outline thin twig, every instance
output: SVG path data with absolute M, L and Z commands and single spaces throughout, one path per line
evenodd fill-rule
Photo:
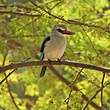
M 0 81 L 0 86 L 5 80 L 6 82 L 6 80 L 11 74 L 17 70 L 16 67 L 15 69 L 11 71 L 8 75 L 4 76 L 6 77 Z
M 68 96 L 65 101 L 67 105 L 67 110 L 69 110 L 69 104 L 71 97 L 71 96 L 73 89 L 71 87 L 71 89 Z M 76 76 L 70 86 L 73 86 L 77 80 L 79 76 L 83 69 L 83 68 L 79 71 L 78 71 Z
M 88 27 L 91 27 L 100 29 L 105 31 L 106 32 L 110 33 L 110 27 L 106 26 L 101 26 L 93 24 L 95 23 L 90 24 L 92 23 L 87 23 L 72 19 L 68 20 L 65 19 L 61 17 L 55 15 L 51 13 L 43 8 L 39 6 L 34 2 L 31 0 L 30 1 L 31 3 L 42 11 L 49 15 L 50 16 L 51 16 L 64 22 L 68 23 L 69 24 L 78 25 L 82 26 L 81 25 Z M 39 15 L 35 14 L 20 12 L 14 12 L 5 10 L 1 10 L 0 13 L 3 14 L 11 14 L 11 13 L 23 16 L 29 16 L 33 17 L 44 16 L 41 14 L 37 14 Z M 32 8 L 33 9 L 23 6 L 21 6 L 21 7 L 25 9 L 32 10 L 33 12 L 33 10 L 38 12 L 39 10 L 34 9 Z M 1 5 L 0 7 L 8 7 L 4 5 L 4 6 Z M 14 5 L 19 8 L 20 6 Z
M 78 91 L 82 93 L 82 97 L 85 101 L 89 101 L 89 98 L 76 87 L 75 85 L 71 86 L 70 87 L 71 83 L 72 82 L 70 82 L 61 75 L 52 65 L 47 67 L 52 71 L 53 75 L 54 74 L 64 83 L 71 89 L 75 91 Z M 92 106 L 97 110 L 101 110 L 101 107 L 97 105 L 97 104 L 92 101 L 90 103 L 91 107 Z
M 65 101 L 67 106 L 67 110 L 69 110 L 70 107 L 69 104 L 71 97 L 73 89 L 71 89 L 68 96 Z
M 8 91 L 12 100 L 12 101 L 15 106 L 17 110 L 20 110 L 17 104 L 16 103 L 16 102 L 13 95 L 12 94 L 8 80 L 9 79 L 6 79 L 7 87 L 8 87 Z M 6 74 L 5 72 L 5 76 L 6 78 Z
M 56 7 L 61 4 L 64 0 L 62 0 L 58 2 L 50 9 L 51 11 Z
M 41 14 L 35 14 L 23 12 L 12 11 L 4 10 L 0 10 L 0 14 L 13 14 L 21 16 L 25 16 L 34 17 L 38 17 L 43 15 Z
M 103 100 L 103 91 L 104 83 L 105 73 L 103 73 L 103 74 L 101 85 L 101 89 L 102 87 L 101 92 L 101 106 L 103 110 L 103 103 L 104 105 Z
M 107 83 L 99 88 L 96 92 L 88 101 L 85 105 L 82 110 L 86 110 L 86 109 L 93 99 L 96 98 L 97 94 L 98 96 L 98 92 L 99 94 L 102 90 L 103 89 L 107 86 L 110 85 L 110 82 Z M 103 82 L 104 80 L 105 74 L 104 76 L 103 74 Z M 100 109 L 102 110 L 102 108 Z
M 85 68 L 81 68 L 80 71 L 78 71 L 76 76 L 74 80 L 73 79 L 73 83 L 76 82 L 79 76 L 83 70 Z
M 91 40 L 83 27 L 82 28 L 84 31 L 85 36 L 86 35 L 89 40 L 92 47 L 95 52 L 100 59 L 100 63 L 103 64 L 102 56 L 100 56 L 100 54 L 94 46 L 93 42 Z M 101 89 L 102 87 L 101 92 L 101 106 L 103 110 L 103 88 L 104 84 L 103 86 L 104 81 L 105 73 L 103 73 L 103 76 L 101 84 Z
M 80 25 L 88 27 L 97 28 L 105 31 L 106 32 L 110 33 L 110 27 L 106 26 L 107 27 L 101 27 L 103 26 L 96 25 L 92 23 L 93 24 L 89 23 L 86 23 L 76 20 L 73 19 L 67 20 L 62 17 L 59 17 L 53 14 L 41 7 L 37 5 L 34 1 L 30 0 L 31 3 L 38 8 L 44 12 L 48 14 L 48 15 L 60 20 L 69 24 L 79 25 L 82 26 Z
M 7 76 L 5 72 L 4 71 L 4 75 L 5 77 L 8 90 L 10 96 L 12 101 L 15 106 L 17 110 L 20 110 L 17 104 L 16 103 L 16 102 L 10 89 L 10 87 L 7 77 L 6 79 Z M 2 66 L 4 66 L 6 61 L 6 59 L 8 55 L 8 50 L 4 56 L 3 62 Z M 11 73 L 12 73 L 12 72 L 11 71 Z
M 8 75 L 4 76 L 6 77 L 0 81 L 0 85 L 10 76 L 13 72 L 17 70 L 17 68 L 15 68 L 15 69 L 11 71 Z M 27 58 L 21 62 L 29 61 L 28 60 L 32 58 L 30 57 L 28 58 Z
M 26 12 L 32 11 L 36 11 L 40 13 L 40 11 L 36 9 L 22 5 L 16 4 L 17 5 L 13 4 L 0 4 L 0 8 L 2 9 L 13 8 L 17 8 L 18 9 L 28 11 Z
M 86 109 L 91 102 L 101 90 L 103 88 L 101 88 L 97 90 L 95 94 L 91 97 L 85 105 L 82 110 L 86 110 Z M 100 108 L 100 110 L 101 110 L 101 109 Z
M 90 24 L 92 23 L 87 23 L 72 19 L 68 20 L 65 19 L 61 17 L 55 15 L 51 13 L 43 8 L 39 6 L 34 2 L 31 0 L 30 1 L 31 3 L 42 11 L 49 15 L 50 16 L 54 17 L 55 18 L 60 20 L 69 24 L 80 25 L 80 26 L 83 25 L 83 26 L 97 28 L 105 31 L 106 32 L 110 33 L 110 27 L 106 26 L 101 26 L 93 24 L 95 23 Z M 3 10 L 1 10 L 0 13 L 3 14 L 4 13 L 11 14 L 11 13 L 20 15 L 24 16 L 22 15 L 35 17 L 42 16 L 42 14 L 37 14 L 39 15 L 29 13 L 19 12 L 15 12 Z M 23 6 L 19 6 L 15 5 L 15 7 L 19 7 L 18 8 L 20 7 L 28 10 L 32 10 L 33 12 L 33 10 L 38 12 L 40 10 L 33 9 L 32 7 L 32 9 L 28 7 Z M 1 5 L 0 7 L 9 7 L 5 5 L 1 6 L 3 5 Z M 14 6 L 13 4 L 12 7 L 14 7 Z

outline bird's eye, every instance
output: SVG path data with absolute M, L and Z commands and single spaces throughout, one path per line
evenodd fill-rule
M 59 28 L 56 30 L 61 33 L 65 32 Z

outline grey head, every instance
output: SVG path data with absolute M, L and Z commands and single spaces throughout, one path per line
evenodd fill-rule
M 75 32 L 73 32 L 68 29 L 67 28 L 65 25 L 61 24 L 59 25 L 55 25 L 52 30 L 52 34 L 60 36 L 71 35 L 75 34 Z

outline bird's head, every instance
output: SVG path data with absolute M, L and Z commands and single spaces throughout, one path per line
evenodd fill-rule
M 63 25 L 58 25 L 54 27 L 52 31 L 54 34 L 62 36 L 68 35 L 72 35 L 76 33 L 69 30 Z

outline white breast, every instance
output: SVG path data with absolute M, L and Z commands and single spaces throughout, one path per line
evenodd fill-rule
M 44 59 L 59 59 L 63 56 L 65 48 L 66 48 L 66 42 L 65 37 L 57 37 L 59 38 L 52 39 L 46 43 L 48 44 L 45 45 L 44 54 Z

